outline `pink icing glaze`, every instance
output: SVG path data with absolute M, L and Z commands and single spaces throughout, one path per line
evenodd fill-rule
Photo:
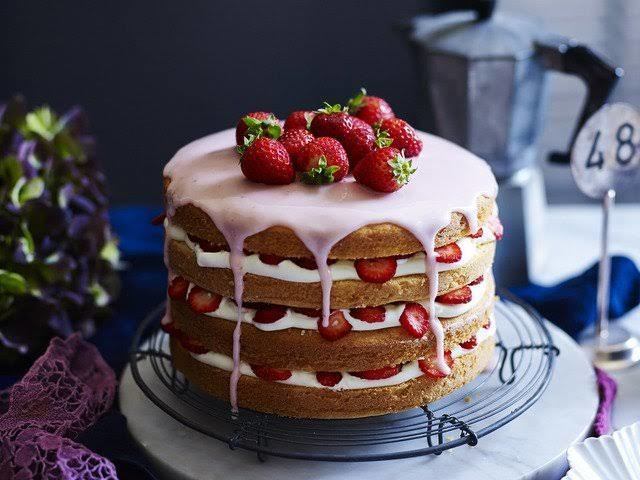
M 172 180 L 167 191 L 168 215 L 172 216 L 176 207 L 191 203 L 207 213 L 229 243 L 231 251 L 235 301 L 241 308 L 243 289 L 243 245 L 247 237 L 273 226 L 284 226 L 292 229 L 314 256 L 319 268 L 323 297 L 323 323 L 327 326 L 330 311 L 331 273 L 327 265 L 328 254 L 334 244 L 349 234 L 366 225 L 382 223 L 393 223 L 408 230 L 421 242 L 426 253 L 425 270 L 429 283 L 430 326 L 435 336 L 438 368 L 445 373 L 450 373 L 444 358 L 444 336 L 441 323 L 433 313 L 438 284 L 434 247 L 434 240 L 438 231 L 449 223 L 451 212 L 459 212 L 466 217 L 472 231 L 477 231 L 477 196 L 484 195 L 494 198 L 497 194 L 497 184 L 487 164 L 473 154 L 441 138 L 418 132 L 425 145 L 422 154 L 413 160 L 417 170 L 408 185 L 391 194 L 376 193 L 358 184 L 349 176 L 340 183 L 319 187 L 306 185 L 299 182 L 284 186 L 269 186 L 250 182 L 242 176 L 235 150 L 234 130 L 230 129 L 197 140 L 182 148 L 165 167 L 164 175 Z M 240 315 L 234 333 L 233 357 L 234 367 L 231 377 L 230 392 L 232 408 L 237 411 L 237 383 L 239 376 L 241 321 Z

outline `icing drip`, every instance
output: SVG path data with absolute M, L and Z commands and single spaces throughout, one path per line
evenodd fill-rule
M 242 313 L 244 282 L 244 277 L 243 265 L 244 255 L 242 246 L 244 242 L 244 237 L 239 246 L 237 244 L 231 247 L 230 261 L 234 279 L 234 299 L 238 308 L 238 313 L 235 328 L 233 334 L 233 368 L 230 379 L 230 400 L 233 412 L 238 412 L 237 391 L 237 386 L 240 376 L 240 350 L 241 330 L 243 313 Z
M 425 272 L 428 278 L 429 292 L 429 300 L 428 304 L 429 320 L 430 327 L 436 341 L 436 365 L 439 370 L 447 376 L 451 371 L 445 359 L 444 350 L 444 329 L 439 319 L 436 314 L 435 305 L 435 300 L 439 286 L 439 279 L 436 265 L 435 242 L 435 237 L 436 233 L 434 232 L 430 239 L 428 248 L 423 239 L 420 239 L 427 254 L 425 258 Z
M 172 217 L 175 208 L 191 203 L 205 212 L 225 237 L 230 247 L 235 299 L 241 312 L 243 287 L 243 247 L 245 238 L 274 226 L 289 227 L 312 253 L 317 263 L 322 286 L 323 324 L 328 322 L 332 276 L 327 261 L 329 251 L 341 239 L 364 226 L 382 223 L 393 223 L 408 230 L 420 241 L 426 253 L 425 270 L 429 280 L 429 300 L 430 324 L 437 341 L 438 366 L 444 373 L 449 370 L 444 362 L 443 331 L 434 309 L 438 280 L 433 241 L 438 231 L 449 223 L 451 212 L 462 212 L 473 232 L 477 230 L 477 199 L 480 194 L 495 198 L 498 187 L 488 165 L 472 154 L 440 138 L 418 132 L 424 144 L 423 153 L 413 161 L 418 169 L 407 186 L 391 194 L 378 194 L 356 183 L 350 176 L 341 182 L 320 187 L 309 186 L 299 182 L 277 187 L 248 182 L 242 175 L 234 147 L 234 131 L 230 129 L 198 140 L 181 149 L 165 168 L 164 175 L 171 180 L 167 191 L 168 215 Z M 241 313 L 233 338 L 234 373 L 230 387 L 233 409 L 237 407 L 236 388 L 239 366 Z
M 328 256 L 330 249 L 325 247 L 320 253 L 315 256 L 315 259 L 318 266 L 318 271 L 321 279 L 322 301 L 322 326 L 326 328 L 329 324 L 330 306 L 330 297 L 332 285 L 332 278 L 331 271 L 328 265 Z

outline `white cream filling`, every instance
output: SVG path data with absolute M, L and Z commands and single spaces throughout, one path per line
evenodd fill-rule
M 318 382 L 315 372 L 298 371 L 294 370 L 288 379 L 277 383 L 307 387 L 324 388 L 332 390 L 346 390 L 392 386 L 400 384 L 424 375 L 419 366 L 417 359 L 403 365 L 401 371 L 397 374 L 388 378 L 375 380 L 363 379 L 342 371 L 342 378 L 335 386 L 331 387 L 324 386 Z M 202 354 L 191 353 L 192 357 L 198 361 L 219 369 L 227 371 L 233 371 L 233 361 L 231 357 L 214 352 L 209 352 Z M 458 358 L 473 351 L 496 332 L 494 315 L 490 319 L 490 325 L 488 329 L 482 327 L 476 333 L 477 347 L 466 349 L 459 345 L 450 351 L 452 358 Z M 257 377 L 248 363 L 240 361 L 240 375 Z
M 273 331 L 294 328 L 310 330 L 317 330 L 318 317 L 309 317 L 290 308 L 286 309 L 285 315 L 280 319 L 272 323 L 258 323 L 253 321 L 257 309 L 243 307 L 242 322 L 253 324 L 257 328 L 264 331 Z M 384 305 L 385 313 L 385 318 L 383 322 L 369 323 L 351 316 L 349 309 L 342 309 L 343 314 L 352 326 L 353 330 L 358 331 L 375 330 L 400 326 L 400 318 L 406 303 Z M 436 317 L 441 318 L 452 318 L 466 313 L 472 310 L 481 302 L 485 295 L 488 283 L 486 280 L 476 285 L 470 286 L 472 294 L 471 301 L 467 303 L 451 305 L 435 302 Z M 206 313 L 203 315 L 237 322 L 237 305 L 229 298 L 223 297 L 216 311 Z M 422 304 L 428 311 L 428 301 L 416 302 Z M 190 284 L 189 291 L 193 288 L 194 284 Z
M 261 262 L 258 254 L 252 254 L 245 257 L 244 262 L 244 271 L 251 274 L 293 282 L 306 283 L 315 283 L 321 280 L 317 269 L 311 270 L 301 267 L 287 258 L 275 266 Z M 196 254 L 197 264 L 202 267 L 221 268 L 230 268 L 229 257 L 230 253 L 225 251 L 215 252 L 206 252 L 196 243 L 191 240 L 183 229 L 165 220 L 166 233 L 171 239 L 184 242 Z M 478 246 L 495 240 L 495 237 L 489 228 L 483 228 L 483 235 L 476 239 L 467 236 L 460 239 L 456 242 L 462 253 L 461 259 L 453 263 L 437 263 L 437 271 L 446 271 L 462 267 L 470 262 L 476 256 Z M 425 273 L 425 254 L 421 252 L 406 258 L 398 259 L 396 272 L 394 277 Z M 353 279 L 359 279 L 353 260 L 340 260 L 330 266 L 333 281 Z

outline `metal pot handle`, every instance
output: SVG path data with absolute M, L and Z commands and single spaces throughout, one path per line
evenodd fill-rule
M 570 155 L 577 135 L 584 124 L 592 114 L 596 112 L 606 101 L 618 80 L 623 76 L 624 72 L 622 68 L 612 66 L 602 57 L 593 52 L 590 48 L 576 43 L 568 39 L 559 39 L 553 42 L 545 43 L 540 42 L 536 44 L 536 48 L 542 59 L 544 65 L 548 69 L 577 76 L 583 80 L 587 87 L 587 93 L 583 108 L 577 123 L 574 129 L 566 152 L 553 152 L 549 154 L 548 160 L 553 163 L 569 164 Z

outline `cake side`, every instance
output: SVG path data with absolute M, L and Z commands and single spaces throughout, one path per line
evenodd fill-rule
M 448 394 L 476 377 L 491 360 L 495 340 L 494 287 L 491 267 L 500 230 L 496 227 L 495 180 L 484 162 L 455 145 L 431 135 L 417 134 L 425 149 L 413 159 L 418 168 L 407 185 L 392 194 L 382 195 L 365 188 L 348 175 L 341 181 L 318 187 L 293 183 L 278 186 L 250 183 L 239 173 L 232 132 L 224 131 L 197 141 L 182 149 L 163 171 L 167 210 L 165 259 L 170 279 L 168 310 L 162 325 L 170 335 L 173 362 L 193 383 L 218 398 L 229 399 L 232 405 L 292 417 L 347 418 L 384 414 L 423 405 Z

